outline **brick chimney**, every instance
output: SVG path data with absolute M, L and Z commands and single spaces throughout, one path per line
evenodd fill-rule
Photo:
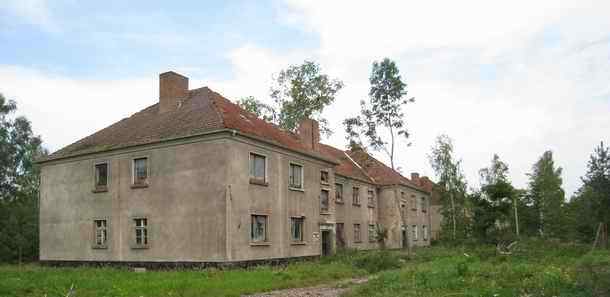
M 319 123 L 315 120 L 307 118 L 307 119 L 302 120 L 299 124 L 297 131 L 298 136 L 303 143 L 309 148 L 315 151 L 319 151 L 320 136 L 319 127 Z
M 424 176 L 420 178 L 421 184 L 420 186 L 424 188 L 426 191 L 431 192 L 432 192 L 434 186 L 432 182 L 427 176 Z
M 188 78 L 173 71 L 168 71 L 159 75 L 159 112 L 162 113 L 175 110 L 178 108 L 180 101 L 186 99 L 188 96 Z
M 420 180 L 419 173 L 415 172 L 412 172 L 411 175 L 411 181 L 417 185 L 420 185 Z

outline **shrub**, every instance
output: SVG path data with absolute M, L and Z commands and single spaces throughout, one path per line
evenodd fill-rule
M 577 278 L 580 285 L 590 290 L 594 296 L 610 296 L 610 252 L 606 251 L 595 251 L 587 254 L 581 258 L 577 266 Z
M 358 268 L 363 269 L 370 273 L 375 273 L 383 270 L 394 269 L 400 268 L 401 263 L 400 259 L 396 253 L 389 252 L 389 251 L 382 250 L 380 251 L 370 252 L 365 254 L 361 254 L 359 257 L 355 258 L 353 264 Z

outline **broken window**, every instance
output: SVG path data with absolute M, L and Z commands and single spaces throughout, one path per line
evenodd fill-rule
M 108 164 L 106 163 L 95 164 L 95 185 L 96 189 L 101 190 L 103 190 L 107 188 L 108 176 Z
M 342 223 L 336 223 L 336 238 L 338 247 L 342 248 L 345 247 L 344 227 L 344 224 Z
M 302 166 L 297 164 L 292 163 L 290 164 L 289 173 L 289 185 L 291 188 L 302 189 L 303 187 L 302 177 L 303 173 L 303 168 Z
M 426 241 L 428 240 L 428 230 L 426 225 L 423 225 L 422 228 L 422 232 L 423 240 Z
M 361 235 L 360 224 L 354 224 L 354 242 L 361 242 Z
M 343 203 L 343 185 L 341 184 L 335 184 L 336 204 L 337 203 Z
M 133 160 L 133 183 L 136 185 L 146 185 L 147 183 L 148 173 L 147 158 L 138 158 Z
M 356 205 L 360 205 L 359 194 L 359 188 L 357 187 L 353 187 L 353 193 L 352 191 L 353 197 L 353 204 Z
M 321 183 L 326 184 L 330 183 L 329 182 L 329 175 L 328 171 L 321 171 Z
M 262 182 L 266 182 L 266 157 L 258 154 L 252 153 L 250 153 L 250 169 L 249 167 L 250 175 L 250 179 L 254 181 Z
M 254 242 L 265 242 L 268 240 L 267 237 L 267 216 L 265 215 L 252 215 L 251 218 L 251 241 Z
M 148 244 L 147 220 L 146 218 L 136 218 L 135 220 L 134 218 L 135 228 L 135 242 L 136 246 L 147 246 Z
M 292 241 L 296 241 L 301 242 L 303 241 L 303 236 L 304 218 L 302 217 L 295 217 L 291 218 L 291 237 Z
M 416 241 L 418 240 L 418 230 L 417 225 L 412 225 L 412 228 L 413 240 Z
M 368 192 L 368 206 L 374 207 L 375 205 L 375 197 L 374 190 L 369 189 Z
M 423 212 L 427 212 L 427 208 L 426 197 L 421 197 L 421 211 Z
M 320 212 L 324 213 L 329 211 L 329 191 L 327 190 L 321 190 L 320 199 Z
M 94 220 L 95 240 L 95 246 L 98 247 L 105 247 L 107 242 L 107 220 L 101 219 L 99 220 Z
M 368 233 L 369 242 L 375 242 L 376 240 L 376 229 L 374 224 L 369 224 Z

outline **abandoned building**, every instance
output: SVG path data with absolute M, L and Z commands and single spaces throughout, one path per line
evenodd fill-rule
M 342 150 L 320 143 L 318 123 L 313 120 L 302 120 L 296 132 L 284 131 L 244 110 L 207 87 L 189 90 L 188 78 L 174 72 L 166 72 L 159 75 L 159 101 L 137 113 L 59 150 L 41 161 L 40 212 L 40 261 L 45 262 L 167 262 L 218 263 L 311 257 L 330 254 L 339 248 L 374 249 L 382 244 L 376 239 L 378 225 L 388 231 L 385 247 L 427 246 L 435 228 L 431 205 L 432 181 L 413 172 L 408 179 L 361 150 Z

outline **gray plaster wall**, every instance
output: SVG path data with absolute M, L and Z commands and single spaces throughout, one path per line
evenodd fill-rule
M 378 203 L 379 199 L 376 187 L 368 183 L 346 177 L 336 176 L 336 183 L 343 184 L 343 203 L 336 203 L 336 199 L 332 198 L 335 202 L 336 212 L 336 223 L 344 223 L 344 232 L 343 236 L 346 248 L 365 249 L 371 249 L 379 247 L 377 243 L 369 241 L 368 224 L 375 224 L 379 223 L 378 215 L 379 205 Z M 369 207 L 367 199 L 367 191 L 372 188 L 375 192 L 375 204 Z M 354 239 L 354 224 L 360 224 L 361 228 L 361 241 L 357 242 Z M 358 186 L 360 194 L 360 205 L 353 204 L 353 188 Z
M 225 221 L 224 216 L 228 157 L 226 153 L 228 146 L 226 139 L 210 137 L 191 143 L 185 142 L 151 146 L 43 164 L 41 171 L 40 217 L 40 260 L 141 261 L 216 261 L 225 259 Z M 149 183 L 148 188 L 132 188 L 132 159 L 143 156 L 148 157 Z M 149 247 L 145 249 L 133 249 L 134 232 L 134 217 L 144 217 L 148 218 Z M 93 249 L 93 221 L 96 217 L 109 220 L 108 247 L 104 249 Z M 98 162 L 109 162 L 108 192 L 94 193 L 94 165 Z

